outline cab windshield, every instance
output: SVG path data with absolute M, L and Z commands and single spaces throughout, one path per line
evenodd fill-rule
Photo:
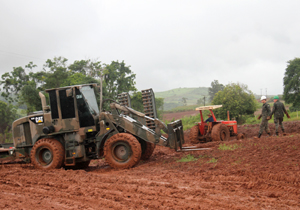
M 99 113 L 99 111 L 95 95 L 94 90 L 92 87 L 88 86 L 83 86 L 80 90 L 80 91 L 84 97 L 85 101 L 89 108 L 91 113 L 94 115 L 100 114 Z

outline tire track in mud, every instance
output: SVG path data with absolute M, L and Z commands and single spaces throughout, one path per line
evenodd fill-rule
M 82 171 L 66 171 L 60 170 L 47 173 L 39 171 L 30 170 L 20 176 L 20 171 L 12 171 L 12 175 L 6 175 L 5 186 L 1 177 L 1 189 L 5 189 L 5 193 L 18 194 L 13 198 L 24 197 L 31 197 L 31 206 L 38 205 L 44 205 L 49 207 L 70 209 L 81 208 L 87 208 L 96 209 L 103 205 L 108 208 L 119 209 L 128 209 L 129 206 L 134 209 L 164 209 L 168 208 L 179 209 L 184 209 L 188 207 L 196 209 L 203 205 L 202 209 L 210 209 L 211 205 L 221 209 L 228 209 L 226 208 L 236 209 L 245 208 L 246 204 L 254 199 L 243 194 L 238 195 L 235 190 L 230 193 L 223 190 L 222 183 L 218 182 L 214 179 L 210 182 L 188 182 L 178 179 L 166 180 L 159 178 L 152 176 L 154 180 L 143 178 L 139 178 L 134 175 L 123 177 L 119 174 L 113 178 L 110 174 L 105 175 L 96 173 L 89 173 Z M 34 176 L 43 177 L 38 180 L 28 181 L 27 177 Z M 236 204 L 228 204 L 228 198 Z M 16 191 L 22 192 L 22 194 L 15 193 Z M 54 181 L 60 180 L 59 184 Z M 250 209 L 256 206 L 251 206 Z
M 222 183 L 214 177 L 208 182 L 197 181 L 196 183 L 186 183 L 186 181 L 176 179 L 160 181 L 150 180 L 133 176 L 120 177 L 120 176 L 113 177 L 110 175 L 100 175 L 96 173 L 87 173 L 83 171 L 60 171 L 47 174 L 43 172 L 37 173 L 31 170 L 22 175 L 25 177 L 17 179 L 21 175 L 16 171 L 12 171 L 15 175 L 6 177 L 5 191 L 10 191 L 13 195 L 17 191 L 24 192 L 16 197 L 30 197 L 37 202 L 31 205 L 37 205 L 42 203 L 50 207 L 70 209 L 81 208 L 87 208 L 96 209 L 103 205 L 108 208 L 119 209 L 128 209 L 129 206 L 134 209 L 148 208 L 155 209 L 163 209 L 167 208 L 182 209 L 187 207 L 194 208 L 204 205 L 203 210 L 206 205 L 209 210 L 211 205 L 219 208 L 244 209 L 253 198 L 240 194 L 240 196 L 234 191 L 231 193 L 223 192 Z M 26 177 L 34 175 L 44 178 L 37 181 L 28 181 Z M 228 198 L 236 204 L 228 205 Z M 59 184 L 54 181 L 58 179 L 65 184 Z M 1 178 L 1 189 L 3 189 L 3 181 Z M 249 206 L 250 209 L 256 206 Z

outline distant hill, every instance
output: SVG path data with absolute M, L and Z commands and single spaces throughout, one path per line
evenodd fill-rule
M 160 92 L 155 92 L 155 97 L 158 98 L 164 98 L 164 110 L 167 111 L 177 107 L 182 106 L 184 105 L 183 100 L 183 98 L 186 98 L 187 105 L 193 105 L 197 104 L 197 100 L 202 99 L 203 99 L 205 95 L 206 99 L 206 103 L 208 103 L 208 87 L 199 87 L 197 88 L 178 88 L 166 91 Z

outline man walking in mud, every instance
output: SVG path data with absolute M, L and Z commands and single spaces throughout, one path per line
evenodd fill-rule
M 289 114 L 287 112 L 283 103 L 279 101 L 279 97 L 277 96 L 275 96 L 273 102 L 274 100 L 274 103 L 271 114 L 269 118 L 269 120 L 274 113 L 274 119 L 276 134 L 278 137 L 278 128 L 280 124 L 281 128 L 281 129 L 283 133 L 285 132 L 284 127 L 282 123 L 283 122 L 284 112 L 288 118 L 290 118 Z
M 269 136 L 271 135 L 270 132 L 268 125 L 268 121 L 271 117 L 271 109 L 269 104 L 267 103 L 266 102 L 266 96 L 262 96 L 261 99 L 260 99 L 263 104 L 262 109 L 261 115 L 257 118 L 259 119 L 263 118 L 262 119 L 260 126 L 259 135 L 258 133 L 258 138 L 260 138 L 264 130 L 266 131 L 266 132 Z

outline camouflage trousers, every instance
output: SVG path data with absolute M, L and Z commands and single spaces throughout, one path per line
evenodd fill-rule
M 270 133 L 270 131 L 268 125 L 268 120 L 266 118 L 262 118 L 262 120 L 260 126 L 259 134 L 262 134 L 265 129 L 266 133 Z
M 283 118 L 274 118 L 275 128 L 276 132 L 278 132 L 279 125 L 280 125 L 283 132 L 284 132 L 284 127 L 282 121 L 283 123 Z

